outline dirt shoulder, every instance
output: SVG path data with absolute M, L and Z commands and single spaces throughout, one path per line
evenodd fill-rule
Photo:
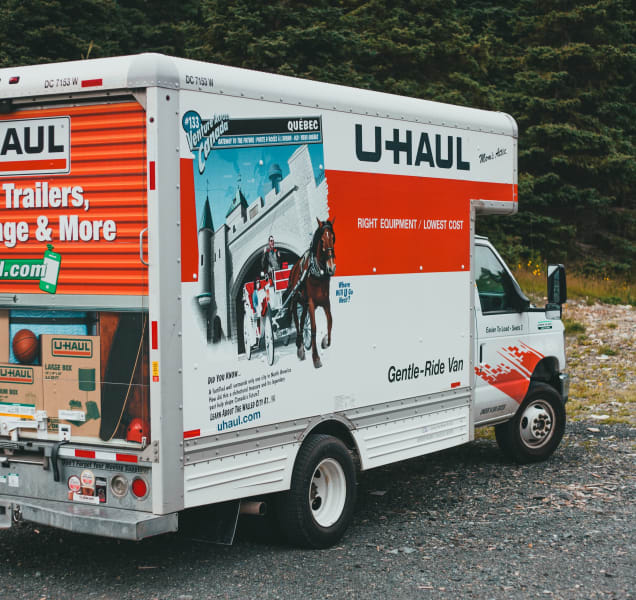
M 592 421 L 600 423 L 622 423 L 636 425 L 636 309 L 628 305 L 588 304 L 584 299 L 569 300 L 563 309 L 563 317 L 568 333 L 566 340 L 567 368 L 571 378 L 570 400 L 568 404 L 568 415 L 570 419 Z

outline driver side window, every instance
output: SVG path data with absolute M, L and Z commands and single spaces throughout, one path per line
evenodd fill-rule
M 510 276 L 492 250 L 488 247 L 476 245 L 475 250 L 475 275 L 480 301 L 482 313 L 503 312 L 516 312 L 514 305 L 515 289 Z

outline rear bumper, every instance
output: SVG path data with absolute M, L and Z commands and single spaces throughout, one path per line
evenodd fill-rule
M 63 502 L 0 495 L 0 528 L 10 528 L 14 520 L 22 520 L 50 526 L 69 531 L 135 541 L 163 533 L 178 531 L 178 514 L 156 515 L 144 512 L 97 506 L 74 504 Z

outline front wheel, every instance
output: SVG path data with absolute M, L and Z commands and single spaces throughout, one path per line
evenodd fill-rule
M 342 441 L 334 437 L 321 434 L 309 435 L 299 452 L 293 470 L 290 490 L 277 496 L 276 510 L 278 521 L 286 537 L 293 543 L 303 547 L 318 548 L 325 548 L 334 544 L 342 537 L 352 518 L 356 494 L 355 466 L 349 451 Z
M 537 383 L 531 385 L 527 395 L 514 417 L 509 421 L 495 427 L 495 431 L 497 443 L 504 453 L 517 462 L 522 463 L 538 462 L 547 459 L 558 446 L 564 434 L 566 418 L 565 409 L 560 395 L 555 389 L 545 383 Z

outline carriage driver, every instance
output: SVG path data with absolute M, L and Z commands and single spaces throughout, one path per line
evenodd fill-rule
M 274 238 L 271 234 L 269 237 L 268 244 L 264 249 L 263 255 L 261 261 L 261 270 L 266 273 L 272 282 L 274 281 L 274 271 L 279 270 L 280 268 L 280 263 L 281 259 L 279 250 L 275 247 Z

